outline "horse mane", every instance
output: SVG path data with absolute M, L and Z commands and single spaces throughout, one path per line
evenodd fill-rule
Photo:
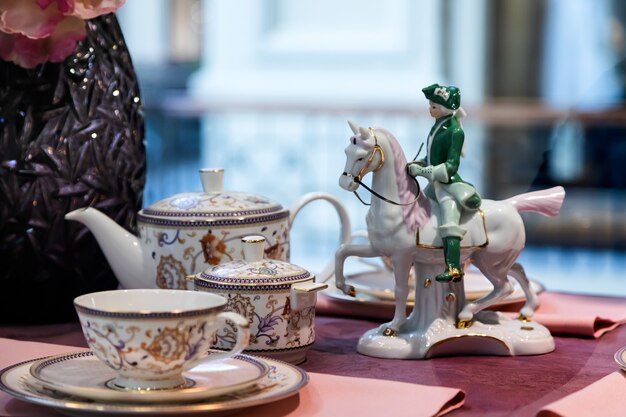
M 382 133 L 386 137 L 392 152 L 394 159 L 394 168 L 396 179 L 399 198 L 400 202 L 406 204 L 414 200 L 417 189 L 415 182 L 410 177 L 407 172 L 406 167 L 407 162 L 402 148 L 392 133 L 383 128 L 375 128 L 375 130 Z M 431 213 L 431 208 L 430 201 L 421 192 L 415 205 L 403 206 L 403 215 L 405 224 L 408 226 L 411 233 L 414 233 L 420 228 L 424 226 L 429 221 Z

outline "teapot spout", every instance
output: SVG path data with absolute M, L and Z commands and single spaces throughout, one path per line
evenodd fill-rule
M 65 219 L 79 222 L 85 225 L 94 235 L 114 273 L 121 285 L 125 288 L 152 288 L 156 286 L 154 280 L 155 274 L 154 267 L 146 255 L 138 238 L 120 226 L 97 209 L 89 207 L 78 209 L 66 214 Z

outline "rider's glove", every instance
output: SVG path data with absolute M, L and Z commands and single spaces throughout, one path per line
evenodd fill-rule
M 428 179 L 429 181 L 448 182 L 449 179 L 445 165 L 445 164 L 422 166 L 417 162 L 413 162 L 408 164 L 408 172 L 412 177 L 421 176 Z
M 411 177 L 415 177 L 419 175 L 421 175 L 421 173 L 424 167 L 422 166 L 417 162 L 414 162 L 407 164 L 407 168 L 408 172 Z

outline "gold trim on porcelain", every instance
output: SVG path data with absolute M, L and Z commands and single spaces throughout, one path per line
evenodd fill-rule
M 383 332 L 382 335 L 386 337 L 396 337 L 398 333 L 397 331 L 391 328 L 387 327 L 386 327 Z
M 246 243 L 262 243 L 266 241 L 266 240 L 264 237 L 260 236 L 246 236 L 241 239 L 241 242 Z
M 172 225 L 163 225 L 145 222 L 138 219 L 137 222 L 138 226 L 154 229 L 166 229 L 170 230 L 175 229 L 219 229 L 232 229 L 251 228 L 261 226 L 284 223 L 288 224 L 289 212 L 285 210 L 285 215 L 268 221 L 258 222 L 253 222 L 242 224 L 222 225 L 224 224 L 212 225 L 207 224 L 200 226 L 191 222 Z M 246 216 L 241 218 L 237 217 L 236 220 L 246 220 Z M 213 222 L 217 223 L 218 219 Z M 208 219 L 207 223 L 211 221 Z
M 267 365 L 275 367 L 274 374 L 285 378 L 284 382 L 266 375 L 257 387 L 258 391 L 241 391 L 250 395 L 246 397 L 227 397 L 223 400 L 215 401 L 179 403 L 145 404 L 95 402 L 76 397 L 56 398 L 50 393 L 33 386 L 29 387 L 24 385 L 20 387 L 13 383 L 9 383 L 9 375 L 14 379 L 27 373 L 30 365 L 44 357 L 18 363 L 3 369 L 0 375 L 0 382 L 1 390 L 13 397 L 26 402 L 55 408 L 61 410 L 86 414 L 91 413 L 95 415 L 100 413 L 150 415 L 156 414 L 165 415 L 186 414 L 191 413 L 195 414 L 200 412 L 209 413 L 228 411 L 235 412 L 248 407 L 263 405 L 292 396 L 302 389 L 308 382 L 309 378 L 307 373 L 300 368 L 280 360 L 269 358 L 262 359 Z M 17 372 L 22 372 L 16 376 Z
M 294 290 L 299 292 L 310 293 L 315 292 L 326 289 L 328 288 L 328 284 L 324 284 L 320 283 L 314 287 L 299 287 L 295 285 L 292 286 L 292 290 Z
M 456 324 L 456 328 L 459 329 L 463 329 L 471 327 L 473 323 L 473 320 L 464 320 L 460 319 Z
M 449 337 L 445 339 L 439 341 L 433 344 L 426 352 L 425 356 L 426 358 L 431 357 L 429 353 L 432 349 L 452 340 L 457 340 L 461 338 L 472 337 L 480 337 L 493 340 L 497 342 L 501 345 L 511 354 L 511 350 L 509 346 L 503 341 L 495 337 L 489 335 L 478 333 L 469 333 L 467 334 L 463 334 Z
M 269 289 L 259 290 L 253 287 L 242 289 L 230 290 L 218 289 L 196 286 L 193 291 L 207 292 L 220 295 L 226 298 L 231 294 L 239 293 L 248 296 L 253 295 L 283 295 L 288 296 L 289 289 Z
M 347 295 L 352 297 L 356 297 L 356 288 L 354 286 L 350 285 L 349 284 Z
M 194 276 L 194 283 L 197 280 L 202 282 L 224 286 L 233 287 L 244 287 L 248 288 L 261 287 L 286 286 L 310 281 L 313 282 L 316 276 L 310 274 L 302 279 L 287 280 L 290 276 L 278 277 L 273 278 L 285 278 L 285 281 L 277 282 L 269 282 L 271 283 L 264 282 L 254 281 L 254 277 L 249 279 L 250 282 L 232 282 L 215 280 L 211 279 L 207 279 L 200 276 Z M 242 281 L 246 278 L 239 278 L 233 277 L 233 279 L 241 279 Z

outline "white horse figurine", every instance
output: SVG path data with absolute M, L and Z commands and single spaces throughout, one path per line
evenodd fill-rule
M 453 353 L 536 354 L 554 350 L 554 342 L 546 328 L 530 320 L 539 303 L 530 286 L 524 271 L 516 260 L 525 244 L 525 231 L 520 212 L 536 212 L 550 217 L 558 214 L 565 194 L 562 187 L 523 194 L 503 201 L 483 200 L 480 210 L 464 216 L 460 222 L 467 232 L 461 243 L 461 264 L 473 263 L 495 287 L 492 292 L 475 301 L 466 303 L 463 283 L 439 283 L 433 279 L 444 267 L 442 243 L 438 233 L 438 206 L 419 192 L 419 185 L 406 171 L 407 162 L 401 147 L 391 133 L 382 128 L 366 129 L 349 121 L 353 134 L 345 151 L 347 160 L 338 185 L 349 191 L 356 191 L 365 175 L 373 172 L 370 191 L 373 195 L 366 219 L 369 244 L 344 244 L 336 251 L 335 274 L 336 286 L 346 294 L 355 295 L 354 287 L 346 283 L 343 272 L 344 262 L 348 256 L 373 257 L 386 255 L 391 259 L 395 280 L 395 313 L 392 321 L 365 334 L 359 342 L 358 351 L 372 356 L 400 358 L 417 358 Z M 509 274 L 518 281 L 527 299 L 518 320 L 511 320 L 501 314 L 483 310 L 509 295 L 514 290 L 508 279 Z M 474 342 L 453 344 L 436 352 L 431 347 L 462 336 L 477 336 L 490 341 L 482 348 Z M 409 271 L 413 265 L 415 269 L 415 306 L 410 316 L 406 316 Z

